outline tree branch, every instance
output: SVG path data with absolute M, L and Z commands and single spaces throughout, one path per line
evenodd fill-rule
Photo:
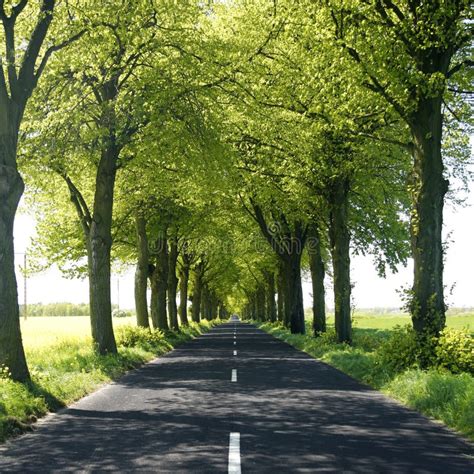
M 89 235 L 92 218 L 88 207 L 81 193 L 69 177 L 65 172 L 61 172 L 60 174 L 65 181 L 68 187 L 70 194 L 71 200 L 75 207 L 86 237 Z
M 451 78 L 455 73 L 459 72 L 462 68 L 466 66 L 471 68 L 474 67 L 474 61 L 470 60 L 465 60 L 452 67 L 446 75 L 446 78 Z
M 383 137 L 379 137 L 371 134 L 362 132 L 359 132 L 354 135 L 359 136 L 360 136 L 390 144 L 398 146 L 410 152 L 410 154 L 413 150 L 413 143 L 409 142 L 409 143 Z
M 285 250 L 271 232 L 268 226 L 262 210 L 260 206 L 251 198 L 250 201 L 254 210 L 254 218 L 259 226 L 264 237 L 268 242 L 273 249 L 281 256 L 285 255 Z
M 20 0 L 20 2 L 12 8 L 12 14 L 10 18 L 15 19 L 19 16 L 26 6 L 28 2 L 28 0 Z M 3 5 L 3 0 L 2 3 Z
M 8 79 L 12 97 L 18 93 L 18 81 L 16 69 L 15 45 L 14 23 L 10 18 L 2 20 L 3 22 L 5 37 L 6 54 L 7 66 Z
M 86 30 L 84 29 L 75 35 L 59 44 L 49 47 L 44 54 L 40 64 L 35 74 L 35 83 L 37 83 L 44 70 L 46 66 L 48 61 L 53 53 L 58 51 L 66 47 L 74 42 L 78 40 L 85 34 Z
M 4 71 L 3 68 L 3 62 L 1 56 L 0 58 L 0 100 L 2 103 L 2 107 L 8 102 L 9 98 Z
M 33 90 L 35 85 L 35 65 L 53 17 L 53 12 L 55 5 L 55 0 L 43 0 L 40 9 L 38 20 L 29 40 L 22 62 L 19 73 L 19 85 L 21 97 L 18 97 L 25 103 Z

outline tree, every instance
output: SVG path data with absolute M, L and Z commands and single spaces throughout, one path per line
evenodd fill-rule
M 82 35 L 81 31 L 69 37 L 61 35 L 61 31 L 55 31 L 59 37 L 50 39 L 59 41 L 45 49 L 44 45 L 52 27 L 53 13 L 58 13 L 55 0 L 41 0 L 38 10 L 26 0 L 22 0 L 9 7 L 1 0 L 0 5 L 0 18 L 3 28 L 2 42 L 6 61 L 1 63 L 0 74 L 0 254 L 3 269 L 0 273 L 0 365 L 8 366 L 14 380 L 28 380 L 29 375 L 21 338 L 19 322 L 19 312 L 14 262 L 13 225 L 18 205 L 24 190 L 23 180 L 18 171 L 17 156 L 19 133 L 26 106 L 53 53 L 66 47 Z M 28 28 L 31 18 L 36 18 L 36 23 L 32 28 Z M 22 41 L 16 41 L 21 34 Z
M 462 0 L 453 0 L 442 3 L 434 2 L 405 1 L 389 2 L 375 0 L 371 2 L 350 2 L 344 7 L 330 3 L 333 39 L 365 76 L 364 86 L 385 100 L 389 108 L 398 114 L 409 129 L 412 141 L 404 145 L 410 149 L 413 159 L 411 182 L 409 188 L 412 200 L 411 225 L 411 243 L 414 262 L 414 283 L 410 306 L 414 327 L 423 342 L 427 342 L 433 335 L 437 336 L 445 324 L 445 304 L 444 300 L 442 231 L 444 198 L 449 186 L 445 173 L 442 152 L 443 130 L 443 107 L 450 111 L 451 91 L 463 90 L 455 85 L 459 78 L 461 84 L 465 83 L 461 76 L 474 64 L 472 57 L 472 3 Z

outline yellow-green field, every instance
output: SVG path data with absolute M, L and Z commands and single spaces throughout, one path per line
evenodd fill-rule
M 39 348 L 51 346 L 68 341 L 83 341 L 90 340 L 90 321 L 88 317 L 78 316 L 76 317 L 33 317 L 21 322 L 22 332 L 25 347 L 28 352 Z M 390 329 L 398 325 L 405 325 L 411 322 L 409 315 L 405 314 L 381 314 L 357 312 L 354 315 L 353 324 L 355 328 L 368 329 Z M 456 329 L 467 329 L 474 333 L 474 313 L 462 313 L 455 315 L 447 315 L 447 326 Z M 128 324 L 135 325 L 135 317 L 127 318 L 114 318 L 114 328 Z M 334 324 L 334 315 L 328 314 L 328 324 Z M 307 319 L 311 318 L 310 312 L 307 312 Z
M 409 314 L 399 313 L 378 314 L 375 312 L 371 312 L 355 311 L 353 318 L 353 327 L 364 329 L 379 329 L 388 330 L 398 326 L 403 326 L 412 323 Z M 455 329 L 466 329 L 474 334 L 474 313 L 461 313 L 447 315 L 447 327 Z M 330 312 L 327 316 L 327 321 L 329 325 L 334 325 L 334 315 Z M 312 315 L 311 310 L 305 310 L 306 320 L 312 320 Z
M 358 313 L 356 312 L 353 319 L 355 327 L 370 329 L 390 329 L 398 325 L 404 325 L 412 323 L 409 314 L 386 314 L 382 315 L 362 313 Z M 454 329 L 467 329 L 474 333 L 474 314 L 468 313 L 464 314 L 447 315 L 447 326 Z
M 22 335 L 25 347 L 27 351 L 49 346 L 68 341 L 83 341 L 90 340 L 91 336 L 90 321 L 89 317 L 83 316 L 73 316 L 69 317 L 32 317 L 27 320 L 21 320 Z M 135 318 L 131 317 L 127 318 L 114 318 L 113 323 L 115 328 L 121 326 L 128 324 L 135 324 Z

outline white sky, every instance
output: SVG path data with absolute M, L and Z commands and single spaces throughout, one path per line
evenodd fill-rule
M 446 291 L 448 304 L 453 307 L 474 307 L 474 293 L 472 273 L 474 269 L 474 215 L 473 211 L 474 201 L 474 186 L 472 186 L 468 202 L 469 206 L 453 210 L 450 205 L 445 207 L 445 235 L 452 231 L 445 267 L 445 283 L 448 290 L 455 285 L 451 296 Z M 400 268 L 399 273 L 394 275 L 388 274 L 386 279 L 378 278 L 370 257 L 352 257 L 352 279 L 355 284 L 353 292 L 354 302 L 357 308 L 398 307 L 402 304 L 396 290 L 411 284 L 412 276 L 412 267 Z M 88 302 L 88 286 L 87 281 L 64 279 L 58 270 L 53 269 L 28 279 L 28 303 L 41 302 L 45 303 L 66 301 L 75 303 Z M 134 308 L 133 285 L 133 268 L 124 274 L 113 277 L 112 288 L 113 303 L 117 303 L 117 294 L 119 294 L 121 308 Z M 35 221 L 31 216 L 18 214 L 15 224 L 15 252 L 24 252 L 35 232 Z M 306 307 L 311 306 L 310 284 L 306 281 L 303 286 Z M 18 274 L 19 299 L 23 303 L 23 283 L 22 276 Z M 22 264 L 24 256 L 17 254 L 17 263 Z M 327 301 L 331 307 L 332 295 L 328 290 Z

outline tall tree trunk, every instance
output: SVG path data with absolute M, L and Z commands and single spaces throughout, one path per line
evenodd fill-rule
M 284 287 L 285 289 L 284 267 L 281 261 L 278 267 L 277 278 L 277 317 L 278 321 L 283 323 L 285 319 L 285 307 L 284 296 L 285 292 Z
M 266 319 L 271 322 L 275 322 L 277 318 L 276 310 L 275 295 L 275 282 L 274 273 L 270 271 L 265 271 L 265 290 L 266 294 L 265 298 L 266 312 Z
M 444 197 L 448 189 L 449 182 L 443 177 L 443 164 L 441 150 L 442 128 L 441 98 L 424 99 L 412 121 L 411 130 L 414 147 L 414 171 L 412 191 L 414 210 L 411 222 L 411 237 L 414 266 L 413 298 L 411 308 L 412 319 L 414 328 L 422 339 L 430 340 L 432 336 L 437 336 L 445 325 L 445 310 L 443 280 L 443 257 L 442 232 Z
M 189 325 L 187 311 L 188 313 L 187 303 L 188 305 L 188 294 L 189 272 L 190 269 L 189 264 L 183 263 L 180 270 L 179 288 L 180 292 L 180 299 L 179 312 L 181 323 L 184 327 Z
M 149 275 L 151 291 L 150 304 L 150 315 L 152 323 L 154 329 L 159 329 L 158 306 L 158 273 L 155 265 L 149 265 Z
M 351 293 L 350 270 L 350 235 L 348 227 L 348 204 L 349 181 L 346 179 L 340 179 L 334 186 L 331 193 L 329 205 L 330 209 L 330 230 L 329 228 L 334 280 L 335 316 L 335 325 L 338 341 L 350 343 L 352 338 L 351 317 Z
M 212 293 L 211 304 L 211 318 L 213 319 L 217 319 L 219 315 L 218 313 L 219 309 L 219 302 L 217 296 L 216 297 L 215 293 Z
M 286 312 L 289 319 L 289 325 L 292 334 L 304 334 L 305 331 L 304 309 L 301 276 L 301 248 L 297 252 L 296 248 L 295 251 L 286 256 L 285 260 L 287 293 L 284 299 L 287 304 Z
M 117 353 L 117 348 L 113 330 L 111 296 L 111 261 L 113 200 L 116 174 L 116 166 L 119 150 L 110 136 L 110 143 L 104 148 L 97 170 L 93 212 L 88 238 L 88 260 L 90 303 L 92 338 L 100 354 Z
M 265 311 L 265 288 L 263 284 L 259 284 L 256 291 L 256 316 L 257 320 L 261 321 L 265 321 L 266 312 Z
M 162 330 L 169 330 L 167 311 L 167 299 L 168 277 L 168 255 L 167 234 L 167 230 L 165 229 L 157 240 L 157 263 L 155 271 L 157 273 L 156 277 L 157 281 L 156 294 L 157 292 L 157 316 L 158 328 Z
M 176 275 L 176 270 L 178 255 L 178 245 L 176 236 L 170 237 L 169 251 L 169 260 L 168 287 L 168 309 L 170 321 L 171 328 L 175 330 L 179 330 L 178 317 L 176 298 L 177 293 L 178 279 Z
M 247 315 L 248 319 L 256 319 L 255 306 L 255 300 L 254 293 L 247 293 L 247 298 L 248 302 L 247 307 Z
M 193 289 L 192 312 L 192 321 L 199 323 L 200 321 L 201 301 L 203 281 L 203 265 L 201 261 L 195 268 L 193 272 L 194 276 L 193 283 Z
M 227 315 L 226 313 L 227 313 L 224 303 L 220 302 L 219 301 L 218 314 L 218 318 L 222 320 L 225 319 L 226 319 Z
M 325 272 L 325 268 L 321 253 L 321 243 L 318 227 L 314 225 L 310 227 L 309 234 L 309 238 L 307 242 L 307 246 L 312 284 L 312 294 L 313 326 L 313 331 L 315 336 L 326 331 L 325 289 L 324 284 Z
M 16 136 L 9 136 L 5 134 L 0 137 L 0 263 L 1 267 L 0 274 L 0 366 L 4 365 L 8 368 L 14 380 L 24 381 L 30 378 L 21 337 L 17 288 L 15 272 L 13 232 L 14 219 L 24 188 L 23 181 L 17 170 L 16 163 Z
M 135 220 L 137 241 L 137 262 L 135 274 L 135 306 L 136 310 L 137 326 L 142 327 L 149 328 L 149 319 L 147 297 L 147 286 L 149 267 L 149 252 L 147 235 L 146 230 L 146 221 L 142 216 L 137 215 Z
M 203 319 L 207 319 L 208 314 L 207 313 L 207 305 L 208 301 L 207 288 L 205 284 L 203 284 L 201 292 L 201 298 L 200 313 L 200 317 Z

